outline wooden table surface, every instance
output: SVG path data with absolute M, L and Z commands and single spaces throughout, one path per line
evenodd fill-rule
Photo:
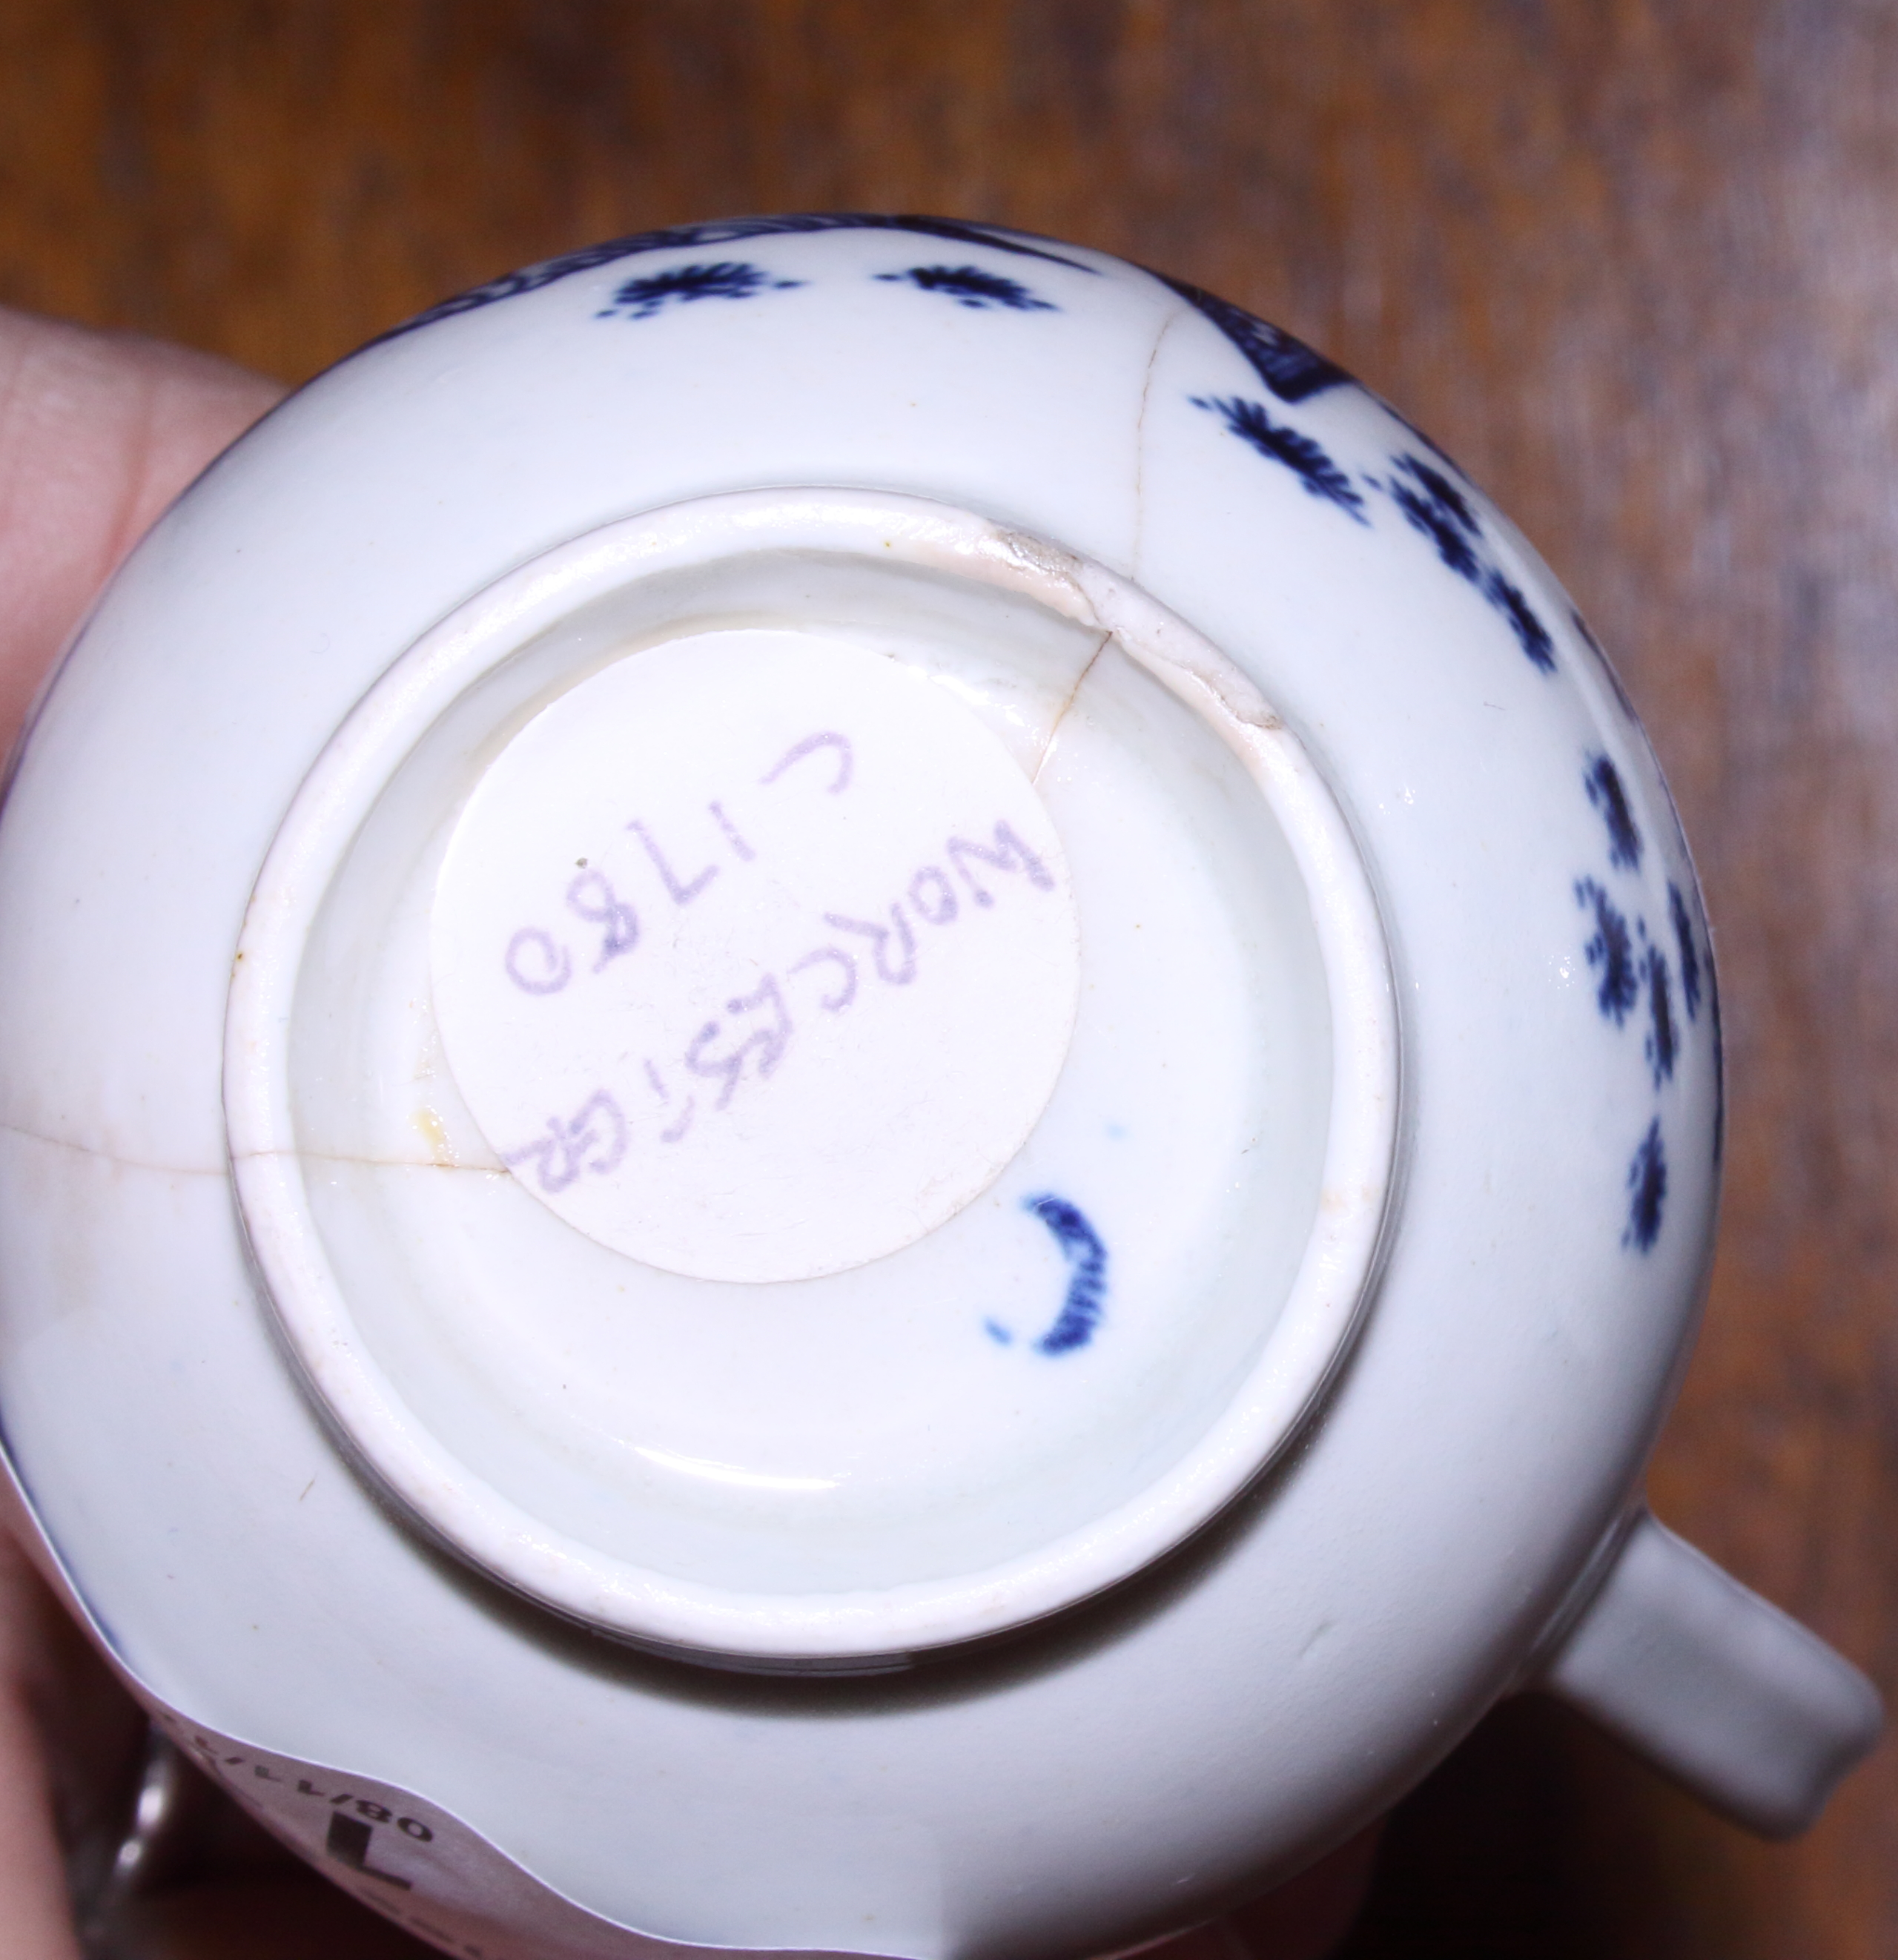
M 1898 1234 L 1898 10 L 1863 0 L 0 0 L 0 300 L 177 338 L 297 380 L 446 291 L 595 238 L 698 217 L 822 207 L 953 212 L 1070 237 L 1161 266 L 1239 301 L 1320 345 L 1431 431 L 1518 518 L 1592 618 L 1646 718 L 1697 851 L 1720 958 L 1731 1078 L 1727 1197 L 1707 1328 L 1652 1478 L 1660 1513 L 1893 1687 L 1898 1683 L 1898 1353 L 1891 1329 Z M 1494 1716 L 1400 1812 L 1351 1960 L 1420 1955 L 1836 1960 L 1898 1952 L 1898 1746 L 1881 1751 L 1803 1841 L 1767 1847 L 1707 1815 L 1551 1705 L 1522 1702 Z

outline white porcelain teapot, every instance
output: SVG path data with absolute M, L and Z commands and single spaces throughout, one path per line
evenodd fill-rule
M 0 821 L 0 1419 L 18 1482 L 75 1604 L 164 1729 L 333 1878 L 451 1951 L 602 1959 L 711 1948 L 1000 1960 L 1126 1949 L 1285 1878 L 1392 1803 L 1506 1693 L 1550 1688 L 1745 1822 L 1796 1830 L 1877 1733 L 1877 1699 L 1855 1670 L 1653 1523 L 1638 1491 L 1705 1291 L 1721 1150 L 1718 1003 L 1695 879 L 1652 753 L 1604 660 L 1545 568 L 1442 453 L 1318 355 L 1231 305 L 1092 251 L 949 220 L 823 215 L 679 227 L 540 265 L 434 308 L 305 387 L 212 466 L 119 574 L 41 703 Z

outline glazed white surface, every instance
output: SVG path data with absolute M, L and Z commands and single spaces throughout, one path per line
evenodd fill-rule
M 1389 963 L 1364 864 L 1309 758 L 1240 669 L 1105 568 L 974 514 L 885 494 L 803 490 L 695 500 L 582 536 L 482 592 L 407 651 L 354 710 L 298 789 L 257 880 L 233 965 L 224 1080 L 233 1178 L 249 1242 L 291 1350 L 344 1437 L 415 1515 L 487 1572 L 584 1622 L 664 1646 L 777 1662 L 876 1659 L 1004 1631 L 1122 1580 L 1196 1529 L 1270 1459 L 1333 1370 L 1362 1306 L 1394 1171 L 1397 1040 Z M 980 1201 L 873 1266 L 777 1284 L 688 1281 L 547 1217 L 527 1195 L 539 1157 L 507 1167 L 466 1106 L 433 1008 L 444 886 L 462 833 L 553 718 L 708 655 L 701 612 L 777 622 L 749 651 L 812 654 L 796 619 L 820 616 L 874 635 L 881 668 L 830 703 L 862 740 L 898 686 L 954 689 L 1000 740 L 976 756 L 1013 777 L 1022 829 L 947 845 L 974 897 L 1007 879 L 1080 905 L 1082 1007 L 1050 1106 Z M 628 1044 L 574 1117 L 577 1175 L 618 1169 L 610 1120 L 668 1031 L 636 1005 L 609 1023 Z M 744 1000 L 699 994 L 700 1007 L 782 1032 L 782 987 L 760 968 Z M 850 1204 L 858 1144 L 809 1150 L 808 1188 Z M 1026 1213 L 1061 1249 L 1038 1263 L 1010 1227 Z M 768 1055 L 731 1082 L 784 1095 Z M 957 1131 L 924 1109 L 905 1120 L 946 1148 Z M 800 1255 L 803 1215 L 757 1255 Z M 950 775 L 958 797 L 984 794 L 981 772 Z M 946 603 L 970 639 L 938 638 Z
M 1547 574 L 1465 485 L 1484 566 L 1525 597 L 1549 635 L 1551 672 L 1391 494 L 1404 455 L 1445 468 L 1395 416 L 1348 383 L 1281 404 L 1210 317 L 1147 274 L 1070 247 L 1056 260 L 862 230 L 749 241 L 742 253 L 778 282 L 742 298 L 615 310 L 626 278 L 717 255 L 685 247 L 574 275 L 369 349 L 300 392 L 210 472 L 116 579 L 45 705 L 0 823 L 0 1418 L 38 1512 L 119 1654 L 165 1700 L 229 1733 L 424 1793 L 593 1911 L 672 1939 L 923 1956 L 1081 1953 L 1192 1920 L 1295 1866 L 1397 1795 L 1509 1686 L 1629 1494 L 1690 1337 L 1711 1244 L 1718 1080 L 1710 968 L 1690 1017 L 1675 958 L 1672 1066 L 1657 1071 L 1638 1002 L 1604 1016 L 1591 888 L 1670 950 L 1671 885 L 1707 959 L 1691 870 L 1648 751 Z M 1378 889 L 1403 1019 L 1407 1175 L 1376 1291 L 1343 1373 L 1289 1458 L 1173 1562 L 1018 1643 L 860 1682 L 748 1681 L 615 1650 L 507 1599 L 389 1519 L 337 1452 L 272 1339 L 232 1205 L 219 1087 L 225 999 L 246 902 L 287 807 L 333 731 L 405 648 L 507 570 L 606 523 L 687 498 L 791 483 L 847 485 L 952 503 L 1089 555 L 1173 609 L 1245 670 L 1305 742 L 1348 815 Z M 1328 455 L 1359 504 L 1321 495 L 1203 403 L 1253 399 Z M 947 250 L 1022 282 L 1042 307 L 965 306 L 903 275 Z M 1630 1170 L 1652 1123 L 1665 1141 L 1665 1203 L 1651 1246 L 1630 1243 Z M 1627 864 L 1588 788 L 1608 761 L 1641 845 Z

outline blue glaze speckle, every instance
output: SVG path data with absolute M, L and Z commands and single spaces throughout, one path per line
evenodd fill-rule
M 1263 403 L 1238 397 L 1189 398 L 1195 406 L 1220 415 L 1230 431 L 1264 456 L 1284 466 L 1293 473 L 1308 494 L 1335 504 L 1362 523 L 1365 523 L 1363 496 L 1319 443 L 1290 425 L 1275 422 Z
M 1632 932 L 1626 919 L 1596 880 L 1585 878 L 1577 881 L 1574 889 L 1578 905 L 1593 909 L 1596 930 L 1583 948 L 1588 965 L 1598 972 L 1597 1001 L 1601 1014 L 1617 1026 L 1622 1025 L 1638 1000 L 1641 976 Z
M 984 1330 L 997 1344 L 1005 1346 L 1012 1344 L 1014 1338 L 1012 1331 L 992 1318 L 984 1319 L 983 1324 Z
M 1701 963 L 1690 915 L 1680 887 L 1671 882 L 1668 887 L 1670 915 L 1678 951 L 1683 1002 L 1690 1023 L 1697 1020 L 1701 995 Z
M 1296 403 L 1346 382 L 1351 378 L 1344 371 L 1301 341 L 1241 308 L 1189 283 L 1156 274 L 1168 288 L 1188 303 L 1219 331 L 1246 359 L 1263 384 L 1280 401 Z
M 1540 672 L 1552 673 L 1556 666 L 1553 638 L 1524 593 L 1484 552 L 1482 525 L 1470 501 L 1443 471 L 1407 452 L 1392 458 L 1396 474 L 1382 486 L 1412 527 L 1430 540 L 1445 566 L 1471 584 L 1505 618 L 1524 654 Z
M 1626 1181 L 1630 1195 L 1627 1223 L 1622 1238 L 1623 1245 L 1644 1253 L 1651 1251 L 1660 1233 L 1668 1184 L 1668 1172 L 1658 1117 L 1655 1118 L 1636 1149 Z
M 1400 475 L 1387 485 L 1388 493 L 1411 526 L 1432 542 L 1445 566 L 1461 577 L 1480 585 L 1483 568 L 1476 549 L 1481 536 L 1480 524 L 1466 497 L 1440 471 L 1407 453 L 1394 460 Z
M 1610 864 L 1631 870 L 1639 869 L 1644 846 L 1625 789 L 1616 767 L 1605 753 L 1591 756 L 1584 780 L 1588 800 L 1602 814 L 1608 832 Z
M 1657 1090 L 1673 1076 L 1677 1048 L 1677 1035 L 1672 1010 L 1669 964 L 1658 947 L 1650 947 L 1643 958 L 1641 968 L 1647 984 L 1649 1004 L 1649 1026 L 1644 1047 Z
M 1069 1285 L 1059 1314 L 1051 1328 L 1033 1344 L 1038 1352 L 1049 1357 L 1070 1352 L 1089 1343 L 1102 1318 L 1106 1290 L 1107 1251 L 1102 1241 L 1081 1211 L 1070 1201 L 1048 1193 L 1025 1198 L 1022 1208 L 1041 1220 L 1054 1235 L 1070 1267 Z
M 711 299 L 739 301 L 768 291 L 793 289 L 805 283 L 799 280 L 777 278 L 756 266 L 742 262 L 722 261 L 712 263 L 695 263 L 671 268 L 655 275 L 628 280 L 615 291 L 612 304 L 596 316 L 639 320 L 651 317 L 671 303 L 685 304 Z
M 1486 598 L 1504 616 L 1525 656 L 1540 672 L 1553 673 L 1555 666 L 1553 642 L 1546 627 L 1519 587 L 1493 566 L 1486 571 L 1481 588 Z
M 1597 879 L 1583 877 L 1573 886 L 1577 903 L 1592 915 L 1594 929 L 1584 950 L 1597 975 L 1596 1003 L 1604 1019 L 1623 1026 L 1638 1003 L 1645 1003 L 1643 1053 L 1657 1098 L 1674 1078 L 1687 1025 L 1697 1019 L 1704 990 L 1710 1010 L 1715 1075 L 1713 1161 L 1718 1166 L 1724 1143 L 1724 1103 L 1718 1010 L 1711 961 L 1704 961 L 1687 901 L 1677 883 L 1666 886 L 1674 955 L 1651 932 L 1645 916 L 1623 915 Z M 1626 1180 L 1628 1209 L 1620 1239 L 1623 1247 L 1643 1255 L 1652 1251 L 1661 1230 L 1669 1177 L 1659 1114 L 1656 1113 L 1636 1148 Z M 1605 754 L 1592 753 L 1582 777 L 1585 792 L 1606 826 L 1608 863 L 1623 872 L 1638 871 L 1645 848 L 1626 787 Z M 1677 957 L 1680 992 L 1677 1007 L 1674 957 Z
M 879 282 L 909 284 L 925 292 L 943 294 L 966 307 L 979 310 L 999 307 L 1019 311 L 1059 311 L 1054 303 L 1040 298 L 1019 282 L 972 265 L 955 266 L 938 265 L 913 266 L 903 271 L 874 275 Z

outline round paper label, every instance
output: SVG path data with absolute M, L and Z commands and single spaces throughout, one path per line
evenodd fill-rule
M 1079 992 L 1079 929 L 1065 854 L 1035 788 L 997 736 L 939 682 L 870 651 L 799 632 L 760 629 L 711 633 L 634 652 L 564 693 L 529 723 L 486 770 L 459 819 L 437 883 L 431 937 L 434 1006 L 450 1065 L 481 1129 L 523 1186 L 566 1222 L 620 1252 L 683 1275 L 752 1282 L 806 1278 L 858 1266 L 916 1240 L 946 1220 L 992 1182 L 1026 1140 L 1050 1099 L 1073 1032 Z

